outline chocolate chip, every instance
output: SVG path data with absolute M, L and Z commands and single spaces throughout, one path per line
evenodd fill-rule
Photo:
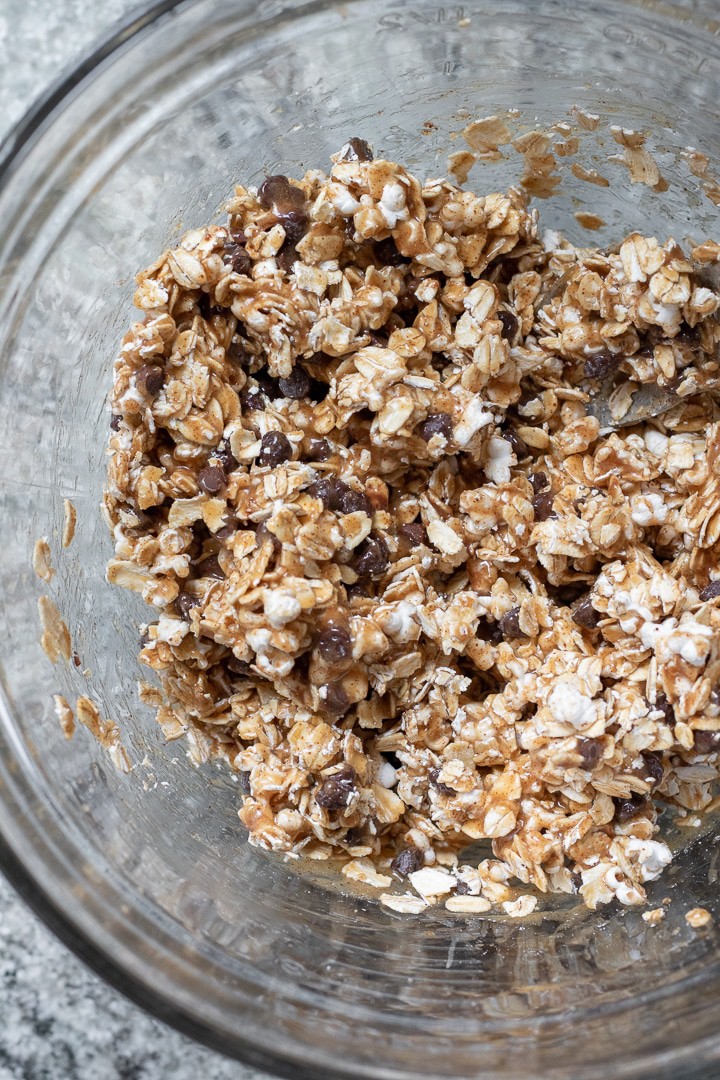
M 225 259 L 229 262 L 233 271 L 238 274 L 248 276 L 252 270 L 253 262 L 243 245 L 238 243 L 226 243 L 224 250 Z
M 436 435 L 443 435 L 447 440 L 451 438 L 453 430 L 453 424 L 451 416 L 446 413 L 436 413 L 430 415 L 419 425 L 417 430 L 419 435 L 427 442 Z
M 663 780 L 664 774 L 664 768 L 660 756 L 654 752 L 646 751 L 641 752 L 642 761 L 642 765 L 637 771 L 637 775 L 656 786 Z
M 220 565 L 217 555 L 210 555 L 201 561 L 197 566 L 197 573 L 199 577 L 207 577 L 219 579 L 223 579 L 225 575 Z
M 436 790 L 442 794 L 452 796 L 456 795 L 455 789 L 439 781 L 438 778 L 441 770 L 438 768 L 431 768 L 428 773 L 428 778 L 431 784 Z
M 203 492 L 212 495 L 218 494 L 226 485 L 226 476 L 224 471 L 221 466 L 208 465 L 199 472 L 197 477 L 198 485 Z
M 501 332 L 502 337 L 511 343 L 514 343 L 519 329 L 519 319 L 511 312 L 502 310 L 497 313 L 497 318 L 502 324 L 503 328 Z
M 539 522 L 543 522 L 547 520 L 553 515 L 554 493 L 549 490 L 545 490 L 535 494 L 532 499 L 532 504 L 535 521 Z
M 197 606 L 199 602 L 198 598 L 186 592 L 180 592 L 175 601 L 175 606 L 181 618 L 187 621 L 190 613 L 193 607 Z
M 353 161 L 368 162 L 373 160 L 373 153 L 369 144 L 364 140 L 357 137 L 353 137 L 344 145 L 340 160 L 345 161 Z
M 138 389 L 152 397 L 156 396 L 162 388 L 164 381 L 164 371 L 159 365 L 143 365 L 136 373 L 136 384 Z
M 581 765 L 580 767 L 588 771 L 592 770 L 597 763 L 602 758 L 604 750 L 603 744 L 600 740 L 581 737 L 576 739 L 576 749 L 581 758 Z
M 231 472 L 238 467 L 239 463 L 233 454 L 228 440 L 223 439 L 212 453 L 211 456 L 217 460 L 226 474 Z
M 351 602 L 355 599 L 363 599 L 367 598 L 369 594 L 366 582 L 358 581 L 358 582 L 345 586 L 348 601 Z
M 347 491 L 343 493 L 340 499 L 340 510 L 342 514 L 348 514 L 362 511 L 372 518 L 373 509 L 369 499 L 365 494 L 348 487 Z
M 317 642 L 317 648 L 323 660 L 332 664 L 339 663 L 350 658 L 352 654 L 352 639 L 348 631 L 342 627 L 336 626 L 327 629 L 321 634 Z
M 240 399 L 243 411 L 264 411 L 268 403 L 268 397 L 257 388 L 250 388 L 242 392 Z
M 593 629 L 597 626 L 602 616 L 593 606 L 590 597 L 585 597 L 575 608 L 572 613 L 572 620 L 578 625 L 584 628 Z
M 326 693 L 322 703 L 325 710 L 333 716 L 341 716 L 345 714 L 352 704 L 341 682 L 330 682 L 326 688 Z
M 664 693 L 656 693 L 655 705 L 650 707 L 661 711 L 664 715 L 665 722 L 670 726 L 674 726 L 676 720 L 674 708 Z
M 470 893 L 470 886 L 466 881 L 458 880 L 456 891 L 456 895 L 466 895 Z
M 227 350 L 227 358 L 234 363 L 240 366 L 246 367 L 249 365 L 252 358 L 245 347 L 240 341 L 236 339 L 231 342 Z
M 716 579 L 703 588 L 699 595 L 700 601 L 705 602 L 720 596 L 720 579 Z
M 391 870 L 399 877 L 405 878 L 410 874 L 420 870 L 424 864 L 424 859 L 423 854 L 417 847 L 409 847 L 400 851 L 391 862 Z
M 122 418 L 121 414 L 112 414 L 110 421 L 110 429 L 118 432 Z
M 634 818 L 644 809 L 648 806 L 648 801 L 645 796 L 635 793 L 626 798 L 614 798 L 613 801 L 615 805 L 615 820 L 620 823 L 626 822 Z
M 312 497 L 320 499 L 326 509 L 336 512 L 341 510 L 343 498 L 350 489 L 345 482 L 334 476 L 326 476 L 313 483 L 307 490 Z
M 214 534 L 217 539 L 222 540 L 228 539 L 238 531 L 239 525 L 239 519 L 233 514 L 231 514 L 225 524 L 218 529 Z
M 292 272 L 295 263 L 299 257 L 294 245 L 288 242 L 286 242 L 276 257 L 276 261 L 279 268 L 286 273 Z
M 300 209 L 293 209 L 286 212 L 278 211 L 277 215 L 286 235 L 286 243 L 294 247 L 300 241 L 307 231 L 309 226 L 309 219 L 305 211 Z
M 288 377 L 278 379 L 278 386 L 281 393 L 285 398 L 293 400 L 300 400 L 308 395 L 310 388 L 310 377 L 304 368 L 300 365 L 296 365 Z
M 325 809 L 332 810 L 341 809 L 347 805 L 353 792 L 356 774 L 353 768 L 347 765 L 326 780 L 315 790 L 315 798 L 318 805 Z
M 358 546 L 350 565 L 360 577 L 379 577 L 384 573 L 389 563 L 389 551 L 386 541 L 380 534 L 372 533 Z
M 520 608 L 517 605 L 504 615 L 499 621 L 499 627 L 503 637 L 506 641 L 519 639 L 526 636 L 520 628 L 519 621 Z
M 397 248 L 395 241 L 391 236 L 383 240 L 375 242 L 374 247 L 374 254 L 376 259 L 381 265 L 394 266 L 400 266 L 410 262 L 411 260 L 400 253 Z
M 332 451 L 328 440 L 324 438 L 314 438 L 309 440 L 308 446 L 307 459 L 315 461 L 326 461 L 331 455 Z
M 596 379 L 604 379 L 615 371 L 621 362 L 622 356 L 612 354 L 608 349 L 603 349 L 587 357 L 584 366 L 584 373 L 587 378 Z
M 399 537 L 405 545 L 412 548 L 420 545 L 427 544 L 428 540 L 427 533 L 424 525 L 419 521 L 401 525 L 399 529 Z
M 268 175 L 258 189 L 258 201 L 263 208 L 268 209 L 277 206 L 290 208 L 294 203 L 293 189 L 287 176 L 280 174 Z
M 275 467 L 289 460 L 292 456 L 292 445 L 285 434 L 275 431 L 271 431 L 262 436 L 260 452 L 256 462 L 262 467 Z
M 539 472 L 531 474 L 529 478 L 535 494 L 538 494 L 549 486 L 549 482 L 547 476 L 544 472 L 540 471 Z
M 720 732 L 704 731 L 697 730 L 693 732 L 694 738 L 694 751 L 700 754 L 707 754 L 715 752 L 720 749 Z
M 514 429 L 508 428 L 501 433 L 503 438 L 510 443 L 513 451 L 518 459 L 527 455 L 529 451 L 527 445 Z
M 72 655 L 73 664 L 77 668 L 81 667 L 82 662 L 80 657 L 75 651 Z

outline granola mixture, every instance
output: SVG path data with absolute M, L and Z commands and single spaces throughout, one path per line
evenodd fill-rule
M 237 187 L 226 223 L 192 231 L 139 276 L 135 302 L 145 315 L 125 336 L 115 371 L 105 513 L 116 543 L 108 581 L 139 593 L 155 610 L 140 656 L 159 676 L 163 691 L 144 688 L 168 739 L 186 736 L 196 762 L 220 755 L 237 774 L 245 796 L 239 814 L 254 845 L 320 859 L 339 856 L 346 877 L 377 887 L 394 910 L 419 911 L 438 901 L 453 911 L 503 910 L 517 918 L 534 910 L 536 895 L 518 895 L 517 881 L 542 892 L 579 892 L 591 908 L 614 899 L 636 905 L 672 857 L 656 823 L 659 804 L 672 804 L 682 819 L 711 806 L 720 750 L 720 435 L 717 296 L 702 268 L 720 258 L 720 246 L 708 241 L 691 251 L 633 233 L 611 250 L 575 247 L 554 232 L 542 236 L 524 191 L 479 196 L 443 178 L 422 183 L 398 164 L 373 158 L 367 143 L 354 138 L 335 156 L 329 175 L 314 169 L 298 181 L 271 175 L 258 189 Z M 639 420 L 630 408 L 639 383 L 668 389 L 663 408 Z M 616 424 L 601 428 L 591 402 L 609 389 Z M 487 859 L 461 855 L 472 841 L 487 841 Z

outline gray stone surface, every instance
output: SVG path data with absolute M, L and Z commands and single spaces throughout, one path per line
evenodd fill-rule
M 0 877 L 0 1080 L 199 1080 L 263 1080 L 260 1074 L 203 1049 L 147 1016 L 91 973 L 47 931 Z M 138 5 L 132 0 L 0 0 L 0 138 L 18 120 L 29 105 L 64 68 L 75 61 L 98 35 L 103 34 L 116 20 Z

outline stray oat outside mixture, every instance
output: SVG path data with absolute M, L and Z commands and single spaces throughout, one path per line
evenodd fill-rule
M 703 281 L 702 265 L 719 260 L 720 246 L 708 240 L 690 252 L 633 233 L 611 250 L 575 247 L 556 233 L 539 234 L 537 213 L 520 190 L 479 196 L 444 179 L 421 183 L 399 164 L 374 159 L 366 142 L 354 138 L 335 156 L 329 175 L 313 169 L 301 181 L 270 175 L 258 189 L 237 187 L 226 224 L 193 230 L 139 276 L 135 302 L 145 316 L 126 333 L 115 371 L 105 513 L 116 543 L 108 581 L 139 593 L 156 611 L 140 653 L 163 687 L 143 690 L 169 740 L 186 735 L 195 761 L 225 758 L 246 794 L 239 815 L 255 846 L 321 860 L 340 856 L 345 877 L 379 888 L 386 906 L 413 913 L 439 901 L 451 911 L 501 910 L 518 918 L 534 910 L 536 895 L 518 895 L 517 881 L 542 892 L 580 893 L 587 904 L 639 904 L 672 855 L 656 824 L 658 804 L 672 804 L 681 818 L 709 808 L 720 765 L 720 436 L 717 293 Z M 674 391 L 667 411 L 621 426 L 638 384 L 656 384 Z M 587 404 L 614 385 L 618 425 L 603 429 Z M 490 841 L 493 856 L 472 864 L 458 856 L 473 841 Z M 415 892 L 390 891 L 403 878 Z

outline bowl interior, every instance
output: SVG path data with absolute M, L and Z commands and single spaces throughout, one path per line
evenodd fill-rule
M 250 850 L 237 817 L 239 794 L 233 776 L 213 764 L 193 766 L 182 741 L 168 745 L 137 695 L 139 626 L 150 614 L 142 602 L 103 581 L 111 542 L 100 514 L 112 360 L 130 319 L 133 276 L 186 229 L 217 218 L 233 183 L 320 166 L 352 134 L 371 140 L 377 152 L 425 175 L 443 175 L 469 120 L 509 110 L 516 134 L 568 122 L 580 143 L 573 158 L 558 158 L 559 185 L 552 197 L 536 201 L 545 225 L 591 244 L 612 243 L 631 229 L 680 240 L 720 234 L 711 184 L 688 169 L 688 145 L 720 161 L 720 44 L 698 22 L 650 3 L 472 2 L 461 7 L 409 0 L 251 5 L 237 0 L 196 0 L 147 23 L 72 89 L 8 163 L 0 201 L 0 467 L 2 677 L 6 698 L 0 717 L 0 831 L 38 897 L 106 957 L 108 973 L 166 1017 L 231 1053 L 294 1075 L 506 1077 L 644 1075 L 652 1059 L 656 1076 L 714 1057 L 720 951 L 716 932 L 693 933 L 682 916 L 693 905 L 716 911 L 716 832 L 711 824 L 676 837 L 680 852 L 665 877 L 650 886 L 650 904 L 672 898 L 664 924 L 648 928 L 637 911 L 612 908 L 591 914 L 573 900 L 545 904 L 522 925 L 500 917 L 398 916 L 380 907 L 371 894 L 344 892 L 319 864 L 309 868 Z M 89 695 L 119 724 L 134 769 L 122 776 L 85 729 L 66 742 L 53 712 L 52 694 Z M 611 126 L 643 130 L 668 187 L 663 192 L 630 182 Z M 79 663 L 51 665 L 38 645 L 37 597 L 47 591 L 69 626 Z M 468 183 L 478 191 L 502 190 L 522 177 L 523 158 L 508 146 L 500 161 L 477 164 Z M 47 587 L 29 569 L 33 543 L 47 535 L 57 573 Z M 60 542 L 65 498 L 78 508 L 77 538 L 65 551 Z M 580 209 L 599 215 L 606 225 L 589 235 L 574 216 Z M 573 162 L 609 177 L 609 188 L 577 178 Z M 601 117 L 596 131 L 578 124 L 575 106 Z

